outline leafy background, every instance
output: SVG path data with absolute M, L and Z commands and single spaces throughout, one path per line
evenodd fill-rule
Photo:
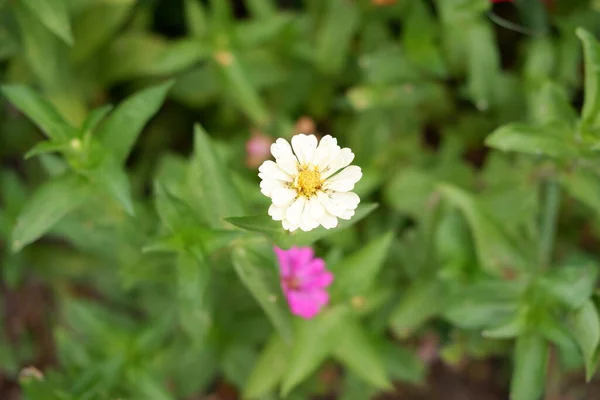
M 600 4 L 594 0 L 519 0 L 493 3 L 487 0 L 235 0 L 0 0 L 0 62 L 3 80 L 0 108 L 0 250 L 1 264 L 0 398 L 10 400 L 313 398 L 361 399 L 369 398 L 563 400 L 594 399 L 600 396 L 595 376 L 600 338 L 597 284 L 599 256 L 600 178 L 596 153 L 600 146 L 600 47 L 593 36 L 600 34 Z M 270 201 L 259 193 L 256 166 L 246 164 L 245 143 L 254 135 L 289 138 L 299 131 L 337 137 L 342 145 L 352 148 L 365 175 L 356 190 L 363 200 L 355 218 L 336 229 L 289 235 L 265 214 Z M 280 290 L 272 246 L 312 245 L 336 275 L 329 306 L 314 320 L 291 317 Z

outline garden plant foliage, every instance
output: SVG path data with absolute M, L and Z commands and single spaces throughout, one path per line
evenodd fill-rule
M 432 333 L 438 338 L 438 362 L 455 368 L 473 360 L 498 359 L 502 365 L 494 374 L 512 400 L 535 400 L 567 391 L 563 377 L 581 371 L 591 382 L 600 360 L 600 297 L 596 287 L 600 262 L 600 27 L 600 3 L 586 0 L 492 2 L 487 0 L 235 0 L 0 0 L 0 60 L 2 79 L 0 109 L 0 303 L 5 311 L 0 323 L 0 397 L 9 381 L 29 400 L 192 399 L 225 385 L 244 399 L 306 399 L 319 393 L 360 400 L 404 386 L 426 384 L 431 364 L 415 346 Z M 353 216 L 333 228 L 288 232 L 267 213 L 271 200 L 261 194 L 257 166 L 269 157 L 269 143 L 301 133 L 332 136 L 352 150 L 363 175 L 354 189 L 361 201 Z M 311 246 L 333 276 L 327 305 L 314 318 L 302 318 L 289 312 L 274 249 Z M 247 142 L 261 139 L 267 154 L 254 154 Z M 334 370 L 333 383 L 322 376 Z

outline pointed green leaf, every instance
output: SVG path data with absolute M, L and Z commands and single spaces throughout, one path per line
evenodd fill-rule
M 390 324 L 393 331 L 400 337 L 407 337 L 429 319 L 439 313 L 444 307 L 447 295 L 443 283 L 436 280 L 429 280 L 427 281 L 415 282 L 409 288 L 405 290 L 400 301 L 393 310 L 390 316 Z
M 576 33 L 583 45 L 585 65 L 585 97 L 583 107 L 581 114 L 582 122 L 585 128 L 594 130 L 598 128 L 600 123 L 600 46 L 594 36 L 582 28 L 577 28 Z
M 473 196 L 466 192 L 453 186 L 443 184 L 438 186 L 440 193 L 463 213 L 469 224 L 476 246 L 478 259 L 483 269 L 492 274 L 499 276 L 503 275 L 506 271 L 516 271 L 524 269 L 529 265 L 527 258 L 511 237 L 502 229 L 502 225 L 485 212 Z
M 106 149 L 110 149 L 115 159 L 118 163 L 124 163 L 139 135 L 146 124 L 160 108 L 168 91 L 175 81 L 167 81 L 167 82 L 144 90 L 133 95 L 128 98 L 117 107 L 100 126 L 96 133 L 100 141 Z
M 75 136 L 75 129 L 69 125 L 50 103 L 43 98 L 40 94 L 26 86 L 18 85 L 5 85 L 1 87 L 3 93 L 13 105 L 23 112 L 34 123 L 51 139 L 58 141 L 65 141 Z
M 581 350 L 585 361 L 586 375 L 586 380 L 589 381 L 596 371 L 598 362 L 598 347 L 600 344 L 600 317 L 596 306 L 592 300 L 588 300 L 580 309 L 576 311 L 572 318 L 572 333 Z
M 370 289 L 386 258 L 393 238 L 393 233 L 389 232 L 366 244 L 361 248 L 337 263 L 330 268 L 336 277 L 331 288 L 332 293 L 342 292 L 347 298 L 364 295 Z
M 168 235 L 151 239 L 141 250 L 141 251 L 145 253 L 156 252 L 160 252 L 177 253 L 185 251 L 185 244 L 181 236 L 177 235 Z
M 261 233 L 273 238 L 285 234 L 280 221 L 275 221 L 268 215 L 264 214 L 264 215 L 249 216 L 243 217 L 235 217 L 225 218 L 226 221 L 240 228 L 248 231 Z
M 548 295 L 573 309 L 580 308 L 591 296 L 596 286 L 596 282 L 598 275 L 598 267 L 595 265 L 572 266 L 563 266 L 552 269 L 545 274 L 538 282 L 540 286 Z
M 520 298 L 526 287 L 518 282 L 499 280 L 483 280 L 466 287 L 455 287 L 456 291 L 452 297 L 446 303 L 446 309 L 443 314 L 446 319 L 458 326 L 467 329 L 481 329 L 493 327 L 508 320 L 516 315 Z
M 358 321 L 349 317 L 344 319 L 339 328 L 342 333 L 339 338 L 339 342 L 335 347 L 333 352 L 334 356 L 338 360 L 366 382 L 375 387 L 386 391 L 392 387 L 381 355 L 368 334 Z
M 268 122 L 269 116 L 268 112 L 261 98 L 257 92 L 255 87 L 250 80 L 247 72 L 244 67 L 240 62 L 238 55 L 227 51 L 223 51 L 214 56 L 226 80 L 229 93 L 238 103 L 240 107 L 257 126 L 263 126 Z
M 333 308 L 324 310 L 318 315 L 311 319 L 295 319 L 294 330 L 294 340 L 288 362 L 288 366 L 285 373 L 281 390 L 281 394 L 284 398 L 296 387 L 312 374 L 335 348 L 339 341 L 339 338 L 343 335 L 342 322 L 349 311 L 344 306 L 338 306 Z
M 24 206 L 18 218 L 12 234 L 12 247 L 14 252 L 18 251 L 28 244 L 34 241 L 51 229 L 60 219 L 83 203 L 90 194 L 90 187 L 88 183 L 75 175 L 67 174 L 47 182 L 36 190 Z
M 204 210 L 205 216 L 213 228 L 225 228 L 229 227 L 223 218 L 245 214 L 241 197 L 232 181 L 231 174 L 216 150 L 208 135 L 200 125 L 196 125 L 194 131 L 194 154 L 190 164 L 188 182 L 199 202 L 198 207 Z
M 51 31 L 67 43 L 67 44 L 72 45 L 74 40 L 73 39 L 69 17 L 67 4 L 65 0 L 21 0 L 38 19 Z
M 315 53 L 315 61 L 318 68 L 322 71 L 328 74 L 334 74 L 339 72 L 343 67 L 349 53 L 351 41 L 359 25 L 360 15 L 357 4 L 353 3 L 349 3 L 344 0 L 332 0 L 325 3 L 325 11 L 324 20 L 320 26 L 322 27 L 318 34 Z
M 113 106 L 109 104 L 102 106 L 97 108 L 91 111 L 88 116 L 83 123 L 80 130 L 80 137 L 87 134 L 91 134 L 95 130 L 99 123 L 103 121 L 103 120 L 113 108 Z
M 192 36 L 198 37 L 203 35 L 207 29 L 206 14 L 203 4 L 200 0 L 185 0 L 184 6 L 185 8 L 185 17 L 187 28 L 189 32 Z
M 254 250 L 242 248 L 236 248 L 233 253 L 234 268 L 243 284 L 247 287 L 261 306 L 275 327 L 287 342 L 291 336 L 291 325 L 289 312 L 287 310 L 287 304 L 282 292 L 279 282 L 279 274 L 274 263 L 274 257 L 269 257 Z
M 548 347 L 543 337 L 534 333 L 528 333 L 519 337 L 516 342 L 510 391 L 510 396 L 511 400 L 539 400 L 545 388 L 545 382 L 546 368 L 548 356 Z
M 129 215 L 135 214 L 131 192 L 131 188 L 129 179 L 122 166 L 111 156 L 107 154 L 99 165 L 92 169 L 82 171 L 88 178 L 100 188 L 104 190 L 113 197 L 116 201 L 120 203 Z
M 51 141 L 44 141 L 37 144 L 26 153 L 24 157 L 26 159 L 42 154 L 54 152 L 59 152 L 63 151 L 69 147 L 69 143 L 63 142 L 58 142 L 50 140 Z
M 274 391 L 277 385 L 281 379 L 287 367 L 289 356 L 290 348 L 279 335 L 273 335 L 270 339 L 259 357 L 244 387 L 244 398 L 253 399 L 259 399 L 269 393 Z
M 594 213 L 597 220 L 600 220 L 600 177 L 592 171 L 581 168 L 577 168 L 574 171 L 564 172 L 560 175 L 560 182 L 563 188 L 573 197 L 591 209 Z
M 277 8 L 273 0 L 246 0 L 246 5 L 253 16 L 257 19 L 263 19 L 268 20 L 272 17 L 276 15 Z
M 381 346 L 381 351 L 383 355 L 386 368 L 393 379 L 407 382 L 417 384 L 423 383 L 425 379 L 427 371 L 424 363 L 415 352 L 399 345 L 396 341 L 384 340 Z
M 547 82 L 539 91 L 535 97 L 533 114 L 536 121 L 541 124 L 561 123 L 568 127 L 573 128 L 578 118 L 577 114 L 570 102 L 565 90 L 560 86 L 552 82 Z M 571 132 L 572 137 L 575 132 Z
M 192 337 L 203 336 L 211 323 L 211 316 L 207 308 L 206 296 L 210 280 L 210 266 L 200 254 L 181 253 L 178 258 L 177 265 L 177 290 L 179 305 L 179 311 L 182 325 L 188 334 Z
M 486 145 L 504 151 L 512 151 L 536 155 L 544 155 L 552 157 L 574 157 L 578 155 L 578 149 L 573 140 L 574 137 L 573 132 L 565 129 L 562 125 L 556 126 L 557 125 L 534 126 L 518 123 L 512 123 L 501 127 L 490 134 L 485 141 Z

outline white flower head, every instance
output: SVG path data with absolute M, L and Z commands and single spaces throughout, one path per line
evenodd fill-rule
M 282 221 L 283 228 L 292 232 L 299 228 L 305 232 L 316 228 L 320 225 L 327 229 L 336 228 L 339 218 L 348 220 L 353 216 L 360 201 L 359 196 L 351 191 L 362 176 L 361 167 L 348 165 L 355 159 L 351 149 L 338 147 L 337 140 L 328 135 L 322 138 L 319 143 L 314 135 L 297 134 L 291 138 L 291 146 L 285 139 L 279 138 L 271 146 L 271 152 L 275 159 L 266 161 L 259 167 L 259 176 L 262 180 L 260 186 L 262 193 L 273 200 L 268 213 L 275 221 Z

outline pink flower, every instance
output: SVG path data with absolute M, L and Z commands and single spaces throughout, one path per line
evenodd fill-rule
M 327 270 L 323 259 L 315 258 L 313 250 L 309 247 L 300 248 L 294 247 L 288 250 L 283 250 L 276 247 L 274 250 L 278 258 L 281 276 L 281 283 L 283 291 L 286 297 L 292 313 L 306 319 L 312 318 L 319 313 L 322 308 L 329 302 L 329 297 L 325 288 L 331 284 L 334 278 L 333 274 Z

